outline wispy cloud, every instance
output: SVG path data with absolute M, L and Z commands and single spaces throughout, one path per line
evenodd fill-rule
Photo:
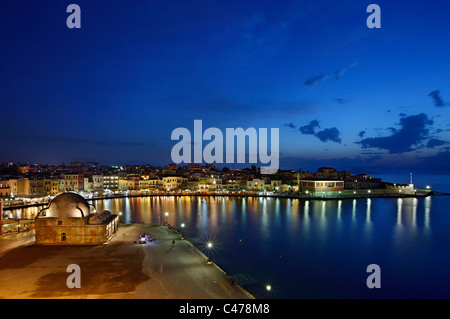
M 440 95 L 440 91 L 439 90 L 435 90 L 431 92 L 427 95 L 429 96 L 433 99 L 434 105 L 438 107 L 443 107 L 447 105 L 450 105 L 450 103 L 446 103 L 441 97 Z
M 356 66 L 356 63 L 352 63 L 350 66 L 336 70 L 335 72 L 334 70 L 334 76 L 337 81 L 339 81 L 344 74 L 350 69 Z
M 348 101 L 342 98 L 338 98 L 333 101 L 337 102 L 339 104 L 344 104 L 348 103 Z
M 318 75 L 308 77 L 303 83 L 303 85 L 311 87 L 313 87 L 321 83 L 331 77 L 333 77 L 336 81 L 340 81 L 343 75 L 350 69 L 355 67 L 357 63 L 352 63 L 350 66 L 342 68 L 339 69 L 334 71 L 332 75 L 328 75 L 323 73 Z M 335 100 L 339 103 L 339 99 Z
M 313 87 L 322 82 L 328 78 L 325 74 L 319 74 L 321 75 L 313 76 L 309 77 L 305 82 L 302 83 L 306 86 L 308 86 Z
M 292 122 L 290 123 L 285 124 L 283 125 L 293 129 L 296 127 Z

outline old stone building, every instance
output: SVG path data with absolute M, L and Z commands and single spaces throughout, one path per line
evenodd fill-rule
M 54 198 L 49 204 L 47 208 L 42 209 L 35 218 L 36 244 L 61 245 L 93 245 L 105 243 L 118 230 L 118 216 L 112 214 L 108 211 L 97 212 L 95 208 L 91 205 L 80 195 L 73 193 L 63 193 Z

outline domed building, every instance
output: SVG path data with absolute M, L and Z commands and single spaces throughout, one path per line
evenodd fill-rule
M 61 245 L 93 245 L 105 243 L 118 230 L 118 216 L 112 214 L 108 211 L 97 212 L 94 206 L 90 205 L 82 196 L 74 193 L 63 193 L 54 198 L 47 207 L 40 211 L 35 218 L 36 244 Z

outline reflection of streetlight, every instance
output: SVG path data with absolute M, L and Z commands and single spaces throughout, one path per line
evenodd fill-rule
M 207 263 L 210 264 L 211 264 L 211 250 L 213 245 L 210 241 L 209 243 L 208 241 L 207 246 L 209 250 L 208 259 Z

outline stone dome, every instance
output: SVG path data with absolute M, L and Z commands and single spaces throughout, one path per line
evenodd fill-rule
M 105 210 L 94 214 L 91 214 L 88 221 L 89 224 L 101 224 L 109 220 L 112 215 L 109 211 Z
M 64 193 L 59 195 L 49 202 L 49 206 L 38 214 L 37 218 L 53 217 L 58 218 L 82 218 L 87 217 L 90 213 L 90 206 L 86 199 L 79 195 L 74 193 Z

